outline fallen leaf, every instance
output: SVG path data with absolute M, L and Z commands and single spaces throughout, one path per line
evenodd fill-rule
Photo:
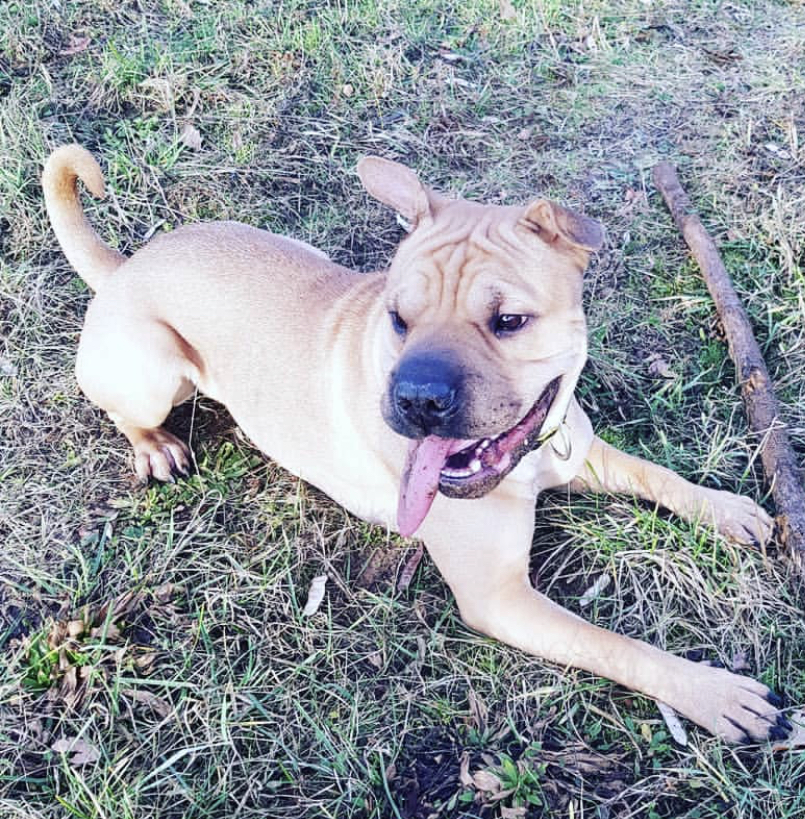
M 728 46 L 726 49 L 713 49 L 703 48 L 702 50 L 709 59 L 718 64 L 726 64 L 732 62 L 739 61 L 743 59 L 742 55 L 738 52 L 736 48 Z
M 686 747 L 688 743 L 688 738 L 685 730 L 679 718 L 674 710 L 669 706 L 661 702 L 657 702 L 658 709 L 673 739 L 681 746 Z
M 471 686 L 468 690 L 468 700 L 471 719 L 471 725 L 481 733 L 485 733 L 487 721 L 488 708 L 478 696 Z
M 165 718 L 171 713 L 172 709 L 171 705 L 166 701 L 151 692 L 138 689 L 123 689 L 122 694 L 135 702 L 150 708 L 160 717 Z
M 648 371 L 650 375 L 655 376 L 672 379 L 677 376 L 666 360 L 660 354 L 654 354 L 647 359 L 648 365 Z
M 417 635 L 416 639 L 417 645 L 417 652 L 416 657 L 409 662 L 405 669 L 406 673 L 414 675 L 418 675 L 420 672 L 425 660 L 427 647 L 424 639 L 421 635 Z
M 162 106 L 168 111 L 173 111 L 174 103 L 174 92 L 172 84 L 168 79 L 161 77 L 149 77 L 139 83 L 139 87 L 145 89 L 154 91 L 161 99 Z
M 157 658 L 157 651 L 154 650 L 144 649 L 143 652 L 134 658 L 134 665 L 141 671 L 146 673 L 151 669 Z
M 469 754 L 466 750 L 462 752 L 462 754 L 460 761 L 460 781 L 463 786 L 467 787 L 473 785 L 473 778 L 469 773 L 470 758 Z
M 406 562 L 400 574 L 397 584 L 397 591 L 400 592 L 407 589 L 422 559 L 424 552 L 424 547 L 421 543 Z
M 307 602 L 302 612 L 303 616 L 309 617 L 317 612 L 325 596 L 325 587 L 328 579 L 326 574 L 314 577 L 309 588 Z
M 184 145 L 192 150 L 200 150 L 202 143 L 202 138 L 200 133 L 191 122 L 186 122 L 184 125 L 180 134 L 180 140 Z
M 67 623 L 67 636 L 74 639 L 81 635 L 84 631 L 86 626 L 83 620 L 72 620 Z
M 342 86 L 341 92 L 344 97 L 348 98 L 352 96 L 354 92 L 354 88 L 351 84 L 347 83 Z
M 121 636 L 121 630 L 113 623 L 111 622 L 106 625 L 97 627 L 91 629 L 89 635 L 91 639 L 103 639 L 106 643 L 115 642 L 119 640 Z
M 70 56 L 82 52 L 87 49 L 91 41 L 89 37 L 82 37 L 71 35 L 70 37 L 68 46 L 59 52 L 59 56 Z
M 0 375 L 8 377 L 12 377 L 17 375 L 17 367 L 11 360 L 3 356 L 0 356 Z
M 479 770 L 472 775 L 472 781 L 475 787 L 479 790 L 491 793 L 496 793 L 502 789 L 502 783 L 498 776 L 487 770 Z
M 161 603 L 167 603 L 180 591 L 180 587 L 175 584 L 168 582 L 166 582 L 155 589 L 153 593 L 155 599 Z
M 499 0 L 500 16 L 502 20 L 512 20 L 516 19 L 517 14 L 510 0 Z
M 69 758 L 69 762 L 72 766 L 77 767 L 92 763 L 96 761 L 100 758 L 100 753 L 97 748 L 84 740 L 75 738 L 71 739 L 64 738 L 58 740 L 52 744 L 51 749 L 57 753 L 74 754 Z
M 519 817 L 524 817 L 527 813 L 527 809 L 525 806 L 519 807 L 514 807 L 510 808 L 505 806 L 501 806 L 500 811 L 500 815 L 501 819 L 519 819 Z
M 603 593 L 603 591 L 611 584 L 611 576 L 608 574 L 602 574 L 582 595 L 579 600 L 579 605 L 582 609 L 588 606 Z

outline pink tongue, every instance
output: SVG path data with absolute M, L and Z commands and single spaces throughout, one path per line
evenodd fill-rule
M 412 440 L 409 446 L 406 462 L 402 476 L 398 504 L 397 517 L 398 531 L 405 537 L 412 536 L 427 515 L 438 489 L 440 472 L 457 441 L 430 435 L 422 440 Z

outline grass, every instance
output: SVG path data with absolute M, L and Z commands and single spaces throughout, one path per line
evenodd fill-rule
M 648 177 L 656 159 L 671 158 L 722 249 L 775 378 L 799 454 L 805 452 L 803 214 L 805 9 L 797 2 L 511 0 L 338 2 L 6 2 L 0 8 L 0 490 L 0 817 L 178 819 L 269 817 L 405 817 L 579 816 L 612 817 L 800 817 L 805 757 L 729 749 L 692 727 L 687 749 L 672 742 L 653 703 L 583 672 L 551 667 L 465 629 L 437 572 L 426 558 L 407 590 L 395 589 L 410 546 L 355 519 L 254 452 L 222 409 L 201 397 L 176 412 L 171 427 L 191 438 L 199 469 L 185 482 L 143 490 L 133 484 L 126 445 L 109 422 L 79 394 L 71 369 L 88 293 L 64 260 L 46 221 L 38 178 L 49 149 L 72 139 L 92 149 L 104 165 L 111 196 L 86 208 L 106 239 L 128 254 L 159 230 L 202 219 L 233 218 L 312 241 L 344 264 L 366 270 L 385 264 L 402 233 L 390 214 L 363 194 L 353 170 L 358 157 L 369 152 L 403 160 L 441 190 L 495 202 L 516 202 L 544 192 L 603 220 L 610 236 L 586 280 L 592 354 L 578 393 L 605 438 L 708 484 L 764 497 L 734 378 L 705 289 Z M 629 500 L 553 495 L 541 500 L 534 545 L 534 576 L 551 597 L 579 612 L 579 596 L 603 573 L 613 581 L 583 616 L 679 653 L 695 649 L 759 676 L 798 703 L 805 699 L 805 628 L 779 544 L 762 554 L 745 551 Z M 301 615 L 311 579 L 329 575 L 323 607 L 310 619 Z M 195 150 L 182 137 L 189 122 L 203 141 Z M 91 623 L 72 637 L 62 632 L 68 622 Z

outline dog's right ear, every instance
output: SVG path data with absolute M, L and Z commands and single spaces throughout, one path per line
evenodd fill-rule
M 431 210 L 428 192 L 413 171 L 399 163 L 374 156 L 361 158 L 357 167 L 358 174 L 367 192 L 375 198 L 394 209 L 414 228 Z

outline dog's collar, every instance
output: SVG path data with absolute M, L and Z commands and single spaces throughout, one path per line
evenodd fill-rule
M 539 435 L 537 439 L 540 447 L 549 442 L 551 443 L 551 447 L 559 459 L 565 461 L 569 460 L 572 454 L 572 443 L 569 428 L 566 421 L 567 412 L 558 425 L 552 429 Z M 556 447 L 558 442 L 559 448 Z M 557 438 L 560 440 L 553 440 Z

